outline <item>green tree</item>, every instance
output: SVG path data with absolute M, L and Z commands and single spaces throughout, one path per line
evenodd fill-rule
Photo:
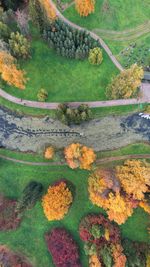
M 23 35 L 18 32 L 14 33 L 11 33 L 11 35 L 9 41 L 9 45 L 12 53 L 15 57 L 20 58 L 26 59 L 27 58 L 30 56 L 30 44 L 28 40 Z
M 143 78 L 144 74 L 143 68 L 137 65 L 138 64 L 134 64 L 128 69 L 123 71 L 118 75 L 114 78 L 113 78 L 111 83 L 108 87 L 106 92 L 107 96 L 113 99 L 119 99 L 123 98 L 125 99 L 130 97 L 134 95 L 138 87 L 140 86 L 142 78 Z
M 91 64 L 96 65 L 100 65 L 102 63 L 103 59 L 102 50 L 98 47 L 94 47 L 96 48 L 90 49 L 90 50 L 88 59 Z
M 43 188 L 42 184 L 34 181 L 30 181 L 24 189 L 19 200 L 18 201 L 16 209 L 19 213 L 23 212 L 27 209 L 32 208 L 40 198 L 42 196 Z
M 0 21 L 0 39 L 2 39 L 7 42 L 9 38 L 10 34 L 10 30 L 8 26 L 4 23 Z

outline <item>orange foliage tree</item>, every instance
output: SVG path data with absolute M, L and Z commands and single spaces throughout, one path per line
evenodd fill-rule
M 123 253 L 123 246 L 122 248 L 121 244 L 116 244 L 118 245 L 113 245 L 112 247 L 113 257 L 114 263 L 113 267 L 124 267 L 126 266 L 126 262 L 127 258 L 126 257 Z
M 78 143 L 74 143 L 65 148 L 64 152 L 66 160 L 70 168 L 74 169 L 79 167 L 79 168 L 83 169 L 90 170 L 91 168 L 92 163 L 95 161 L 96 157 L 95 153 L 94 153 L 93 149 L 89 148 Z
M 46 148 L 44 152 L 44 155 L 45 159 L 49 159 L 48 160 L 53 158 L 54 154 L 54 152 L 55 152 L 53 147 L 51 146 L 50 146 Z
M 123 188 L 126 193 L 133 196 L 134 199 L 140 200 L 144 199 L 144 193 L 148 191 L 148 186 L 150 186 L 150 177 L 149 179 L 150 173 L 150 169 L 149 169 L 139 160 L 126 160 L 123 166 L 117 166 L 116 169 L 116 175 L 119 180 L 120 181 Z
M 15 63 L 15 59 L 8 53 L 5 51 L 0 51 L 0 70 L 1 78 L 5 81 L 6 81 L 8 85 L 11 85 L 16 87 L 20 89 L 24 89 L 25 87 L 26 80 L 24 71 L 18 69 Z
M 94 12 L 95 6 L 95 0 L 75 0 L 76 9 L 77 11 L 80 15 L 81 16 L 88 16 L 90 14 Z
M 47 18 L 51 21 L 54 21 L 56 18 L 56 11 L 51 2 L 49 1 L 51 0 L 39 0 L 40 3 L 43 8 L 45 13 L 46 13 Z
M 144 209 L 148 213 L 150 213 L 150 209 L 149 202 L 146 198 L 146 195 L 149 191 L 149 182 L 150 184 L 149 175 L 149 169 L 146 164 L 144 166 L 141 161 L 137 161 L 126 161 L 123 166 L 117 166 L 115 170 L 108 170 L 98 169 L 91 174 L 88 180 L 88 185 L 89 197 L 93 204 L 95 204 L 100 207 L 104 208 L 107 212 L 109 219 L 113 220 L 119 224 L 124 223 L 133 212 L 133 208 L 136 208 L 138 205 Z
M 90 256 L 89 259 L 89 267 L 102 267 L 102 266 L 99 260 L 97 255 L 95 254 L 94 254 Z
M 64 217 L 68 212 L 69 207 L 73 200 L 71 192 L 67 187 L 66 183 L 62 181 L 54 185 L 49 187 L 47 193 L 43 196 L 42 200 L 42 204 L 45 216 L 46 216 L 49 221 L 56 220 L 60 220 L 64 218 Z

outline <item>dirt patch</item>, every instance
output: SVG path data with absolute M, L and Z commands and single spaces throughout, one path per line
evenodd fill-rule
M 55 146 L 58 148 L 62 148 L 74 142 L 78 142 L 86 145 L 92 147 L 96 151 L 101 151 L 117 149 L 124 146 L 137 142 L 150 142 L 150 121 L 140 117 L 137 113 L 129 116 L 107 116 L 100 119 L 95 119 L 88 122 L 84 123 L 79 126 L 70 127 L 66 125 L 63 125 L 60 121 L 52 119 L 47 116 L 42 118 L 37 118 L 29 116 L 18 116 L 17 114 L 1 108 L 0 111 L 0 146 L 13 150 L 16 150 L 24 152 L 30 151 L 35 152 L 41 152 L 45 149 L 45 144 L 49 144 Z

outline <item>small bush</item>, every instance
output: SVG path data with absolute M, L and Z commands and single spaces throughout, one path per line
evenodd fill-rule
M 79 258 L 78 248 L 75 242 L 72 238 L 72 237 L 65 229 L 59 228 L 54 228 L 51 232 L 46 235 L 46 240 L 49 252 L 51 253 L 53 260 L 54 263 L 56 267 L 81 267 L 80 261 Z
M 19 225 L 21 219 L 18 217 L 18 213 L 16 211 L 16 201 L 14 200 L 8 199 L 0 195 L 0 231 L 12 230 L 16 229 Z
M 102 50 L 98 47 L 96 47 L 90 50 L 88 59 L 90 63 L 90 64 L 95 65 L 100 65 L 102 63 L 103 59 Z
M 21 197 L 18 201 L 16 210 L 20 213 L 21 212 L 25 211 L 25 210 L 33 207 L 40 198 L 42 194 L 43 188 L 42 184 L 34 181 L 31 182 L 30 181 L 24 189 L 22 193 Z
M 53 158 L 54 154 L 54 152 L 55 152 L 53 147 L 51 146 L 50 146 L 46 148 L 44 154 L 45 159 L 48 159 L 49 160 Z
M 58 119 L 62 121 L 62 123 L 69 125 L 72 124 L 79 124 L 83 122 L 88 121 L 92 118 L 92 113 L 89 107 L 88 106 L 83 104 L 79 106 L 79 107 L 75 109 L 71 109 L 67 104 L 62 104 L 60 105 L 59 106 L 59 110 L 58 108 L 57 115 Z
M 41 88 L 38 92 L 37 96 L 38 100 L 38 101 L 42 101 L 42 102 L 46 101 L 48 97 L 48 93 L 45 89 Z
M 14 33 L 11 33 L 9 41 L 9 45 L 12 53 L 14 57 L 25 59 L 29 58 L 30 54 L 30 44 L 28 40 L 23 35 L 18 32 Z

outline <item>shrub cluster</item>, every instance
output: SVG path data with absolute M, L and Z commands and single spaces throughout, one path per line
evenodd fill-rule
M 29 263 L 27 261 L 21 254 L 18 254 L 11 251 L 5 246 L 0 246 L 0 266 L 3 267 L 31 267 L 33 266 Z
M 128 217 L 132 215 L 134 208 L 139 206 L 143 208 L 147 213 L 150 213 L 149 189 L 150 184 L 149 175 L 149 169 L 146 164 L 138 160 L 126 160 L 122 166 L 118 166 L 114 169 L 101 169 L 99 168 L 90 175 L 88 182 L 88 186 L 89 196 L 92 203 L 96 205 L 105 209 L 107 213 L 110 220 L 113 220 L 119 224 L 124 223 L 128 218 Z
M 79 124 L 83 122 L 88 121 L 92 118 L 92 112 L 88 105 L 83 104 L 78 107 L 79 108 L 73 109 L 68 106 L 70 105 L 64 104 L 60 104 L 57 112 L 57 116 L 60 121 L 68 125 L 73 124 Z
M 18 203 L 14 200 L 8 199 L 0 195 L 0 231 L 3 231 L 15 229 L 19 226 L 20 220 L 20 219 L 17 212 L 16 211 L 16 203 Z
M 110 267 L 115 266 L 120 266 L 125 267 L 126 261 L 126 257 L 123 253 L 122 254 L 123 250 L 121 243 L 120 234 L 119 228 L 115 225 L 111 224 L 108 219 L 107 219 L 102 215 L 97 215 L 91 214 L 82 219 L 79 227 L 79 231 L 80 237 L 85 243 L 84 248 L 85 252 L 89 257 L 89 262 L 91 267 L 93 261 L 97 263 L 96 267 L 97 266 L 105 266 Z M 117 262 L 122 262 L 122 265 L 116 265 L 119 263 Z
M 54 263 L 56 267 L 81 267 L 80 260 L 79 262 L 79 257 L 78 248 L 75 242 L 72 238 L 72 237 L 65 229 L 59 228 L 54 228 L 51 232 L 46 234 L 46 240 L 49 252 L 51 253 L 53 260 Z
M 73 29 L 68 25 L 61 21 L 61 20 L 58 19 L 51 24 L 47 25 L 43 31 L 43 35 L 44 39 L 48 41 L 49 46 L 55 48 L 58 54 L 59 54 L 68 58 L 74 58 L 84 60 L 89 54 L 90 49 L 100 46 L 98 41 L 96 41 L 90 37 L 90 35 L 83 31 L 81 31 Z
M 92 168 L 92 164 L 93 164 L 96 158 L 96 154 L 94 153 L 93 149 L 86 146 L 82 145 L 78 143 L 74 143 L 68 146 L 64 149 L 65 158 L 70 168 L 74 169 L 79 167 L 80 169 L 84 169 L 89 170 Z

